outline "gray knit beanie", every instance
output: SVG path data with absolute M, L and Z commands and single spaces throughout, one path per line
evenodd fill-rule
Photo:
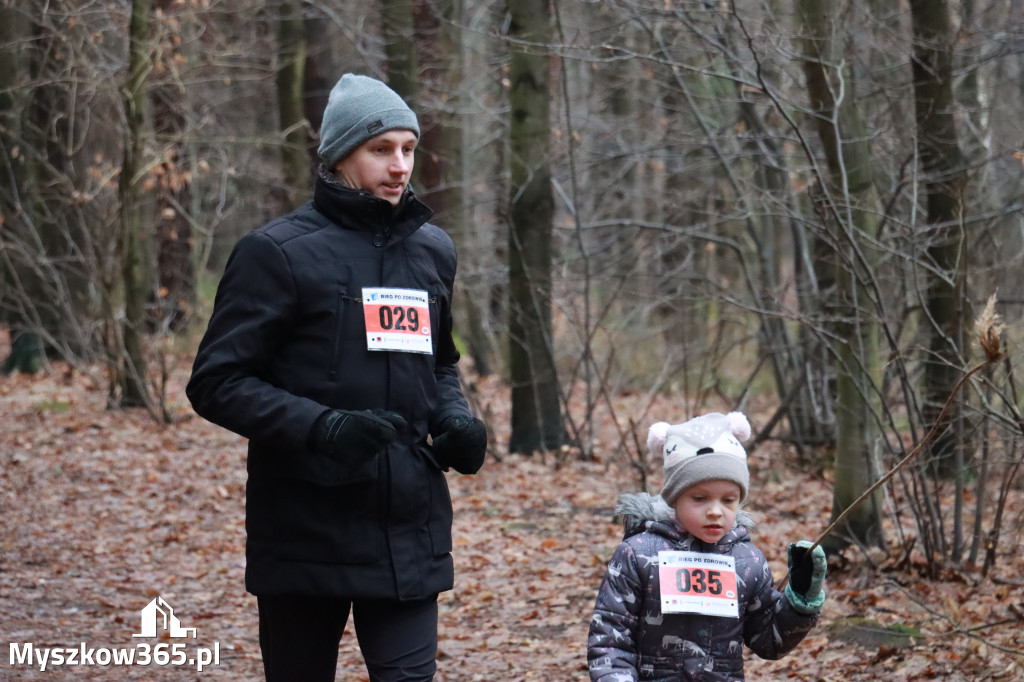
M 420 131 L 416 115 L 399 95 L 380 80 L 347 72 L 331 90 L 323 118 L 320 135 L 321 141 L 317 154 L 327 167 L 333 169 L 337 163 L 365 141 L 377 135 L 393 130 L 411 130 L 419 137 Z
M 697 483 L 713 480 L 728 480 L 736 483 L 741 489 L 741 504 L 748 497 L 749 481 L 746 453 L 740 442 L 750 437 L 750 424 L 741 412 L 732 412 L 727 415 L 712 413 L 697 417 L 687 422 L 675 425 L 660 421 L 650 427 L 647 444 L 651 454 L 662 454 L 664 458 L 664 479 L 661 496 L 671 506 L 680 494 Z

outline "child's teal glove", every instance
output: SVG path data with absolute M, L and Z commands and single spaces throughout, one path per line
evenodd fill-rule
M 815 614 L 819 612 L 824 602 L 825 596 L 823 585 L 827 569 L 826 555 L 822 547 L 815 546 L 813 552 L 807 553 L 814 543 L 807 541 L 800 541 L 788 547 L 788 563 L 790 574 L 790 580 L 785 589 L 785 595 L 795 610 L 804 614 Z

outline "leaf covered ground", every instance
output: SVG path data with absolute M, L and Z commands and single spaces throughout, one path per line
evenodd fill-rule
M 192 415 L 182 389 L 187 361 L 173 375 L 167 393 L 174 424 L 161 427 L 142 410 L 107 410 L 104 390 L 90 379 L 58 365 L 37 376 L 11 375 L 0 382 L 0 680 L 262 680 L 254 599 L 243 590 L 245 441 Z M 477 477 L 449 476 L 455 512 L 456 589 L 440 596 L 439 681 L 586 681 L 585 647 L 587 624 L 605 564 L 621 535 L 610 514 L 619 493 L 637 491 L 639 479 L 621 456 L 613 456 L 616 430 L 608 423 L 598 430 L 597 461 L 514 456 L 492 457 Z M 1019 488 L 1007 504 L 995 567 L 986 579 L 969 572 L 946 571 L 942 580 L 928 581 L 891 558 L 852 552 L 831 568 L 822 623 L 795 652 L 775 663 L 746 656 L 750 680 L 1024 680 L 1024 504 Z M 814 539 L 828 524 L 831 496 L 827 475 L 797 466 L 780 445 L 768 443 L 751 453 L 752 496 L 747 508 L 758 523 L 755 535 L 779 579 L 785 572 L 784 547 L 793 539 Z M 158 595 L 173 606 L 183 625 L 198 629 L 188 647 L 219 649 L 219 662 L 198 673 L 193 665 L 46 666 L 12 663 L 10 645 L 91 649 L 136 647 L 141 608 Z M 478 402 L 485 409 L 500 453 L 508 418 L 508 395 L 496 382 L 474 381 Z M 366 680 L 350 625 L 340 651 L 338 680 Z M 627 397 L 616 413 L 636 414 Z M 658 414 L 656 418 L 681 421 L 686 415 Z M 658 472 L 651 468 L 651 485 L 658 485 Z

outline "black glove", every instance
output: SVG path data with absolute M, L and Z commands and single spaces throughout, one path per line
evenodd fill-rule
M 786 587 L 786 597 L 797 611 L 807 614 L 819 612 L 824 602 L 825 594 L 823 588 L 824 579 L 827 571 L 827 562 L 825 553 L 822 547 L 816 546 L 812 553 L 808 551 L 813 544 L 807 541 L 790 544 L 788 550 L 788 564 L 790 572 L 790 580 Z
M 309 448 L 315 452 L 330 456 L 343 456 L 348 452 L 364 457 L 368 457 L 379 452 L 387 445 L 397 439 L 398 431 L 407 427 L 407 421 L 397 413 L 380 409 L 359 411 L 330 410 L 321 415 L 314 424 L 309 437 Z
M 462 474 L 475 474 L 483 464 L 487 447 L 487 431 L 483 421 L 471 416 L 456 415 L 446 419 L 441 425 L 438 435 L 432 439 L 432 446 L 439 462 L 446 471 L 450 467 Z

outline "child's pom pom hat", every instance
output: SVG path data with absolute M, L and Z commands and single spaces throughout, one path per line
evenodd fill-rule
M 748 419 L 740 411 L 726 414 L 712 413 L 700 416 L 681 424 L 671 425 L 665 422 L 657 422 L 649 428 L 647 447 L 652 454 L 662 454 L 664 458 L 664 480 L 661 495 L 671 507 L 681 492 L 698 483 L 711 480 L 727 480 L 735 482 L 741 488 L 741 504 L 748 497 L 749 481 L 746 453 L 740 442 L 750 438 L 751 429 Z

